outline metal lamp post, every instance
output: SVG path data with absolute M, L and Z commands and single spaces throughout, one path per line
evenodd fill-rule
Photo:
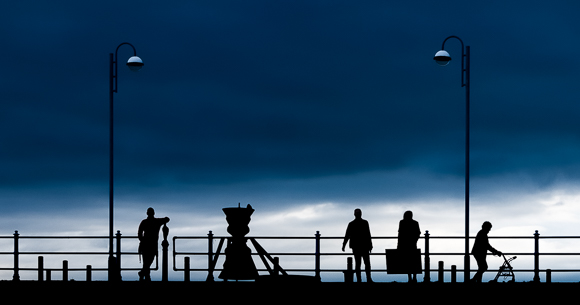
M 445 44 L 448 39 L 454 38 L 460 41 L 462 50 L 461 67 L 461 86 L 466 88 L 466 131 L 465 154 L 465 241 L 464 272 L 464 281 L 467 282 L 470 278 L 470 267 L 469 244 L 469 189 L 470 167 L 470 46 L 464 46 L 463 40 L 456 36 L 449 36 L 443 41 L 441 50 L 436 53 L 434 59 L 440 66 L 446 66 L 451 60 L 449 53 L 445 49 Z
M 124 42 L 117 46 L 115 53 L 110 53 L 110 66 L 109 64 L 110 76 L 109 81 L 110 87 L 109 91 L 110 107 L 109 149 L 109 249 L 108 272 L 109 281 L 121 279 L 120 266 L 117 259 L 113 255 L 113 225 L 114 205 L 113 201 L 114 195 L 113 189 L 114 183 L 113 164 L 113 143 L 113 116 L 114 110 L 113 103 L 114 95 L 117 91 L 117 55 L 119 48 L 123 45 L 130 45 L 133 49 L 134 55 L 130 57 L 126 64 L 133 71 L 139 71 L 144 65 L 141 59 L 137 56 L 135 47 L 131 43 Z

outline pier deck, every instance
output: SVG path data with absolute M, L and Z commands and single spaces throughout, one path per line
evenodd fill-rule
M 295 302 L 302 304 L 311 304 L 335 302 L 335 304 L 344 304 L 353 302 L 378 303 L 394 302 L 402 298 L 414 302 L 430 302 L 425 304 L 441 303 L 453 304 L 460 302 L 531 301 L 535 304 L 541 301 L 560 302 L 575 300 L 580 288 L 580 283 L 484 283 L 480 284 L 448 283 L 349 283 L 326 282 L 318 283 L 267 283 L 245 282 L 217 282 L 213 283 L 201 282 L 122 282 L 118 283 L 100 282 L 57 282 L 42 282 L 26 281 L 16 282 L 6 281 L 0 283 L 0 288 L 5 296 L 14 295 L 26 301 L 69 300 L 100 302 L 162 302 L 166 304 L 193 303 L 209 298 L 209 303 L 222 304 L 226 302 L 234 302 L 247 301 L 251 304 L 275 304 Z

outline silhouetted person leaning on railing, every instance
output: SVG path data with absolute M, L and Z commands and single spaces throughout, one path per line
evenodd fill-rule
M 153 261 L 158 252 L 159 229 L 165 224 L 171 220 L 167 217 L 161 218 L 154 218 L 155 213 L 152 207 L 147 209 L 147 218 L 141 221 L 138 231 L 138 237 L 140 242 L 138 251 L 139 255 L 143 257 L 143 267 L 139 274 L 139 281 L 150 281 L 150 268 Z
M 483 274 L 488 268 L 486 260 L 487 253 L 488 249 L 494 255 L 501 255 L 502 253 L 494 248 L 489 244 L 488 235 L 493 225 L 487 221 L 483 223 L 482 228 L 478 233 L 475 240 L 471 253 L 474 257 L 478 265 L 478 270 L 470 282 L 481 283 Z
M 403 259 L 401 262 L 405 264 L 404 268 L 409 271 L 408 276 L 408 282 L 416 282 L 416 270 L 414 263 L 418 262 L 420 270 L 420 257 L 416 257 L 417 253 L 417 242 L 421 233 L 418 222 L 412 219 L 413 215 L 412 211 L 405 211 L 403 218 L 399 223 L 397 251 L 398 250 Z
M 355 209 L 354 213 L 355 219 L 348 224 L 342 247 L 344 253 L 346 244 L 350 239 L 349 247 L 352 249 L 355 260 L 355 273 L 357 278 L 357 282 L 361 282 L 361 260 L 364 260 L 366 277 L 367 282 L 372 282 L 371 274 L 370 253 L 373 248 L 369 224 L 366 220 L 362 219 L 362 211 L 359 209 Z

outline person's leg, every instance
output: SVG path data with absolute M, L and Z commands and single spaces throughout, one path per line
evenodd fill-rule
M 143 266 L 142 270 L 139 274 L 140 276 L 140 280 L 149 281 L 151 280 L 150 275 L 150 268 L 154 260 L 155 256 L 155 254 L 147 253 L 143 253 Z
M 371 271 L 371 269 L 370 256 L 368 252 L 366 252 L 362 255 L 363 261 L 364 259 L 366 278 L 367 278 L 367 282 L 372 282 Z
M 355 264 L 355 272 L 357 280 L 357 282 L 361 282 L 361 257 L 360 253 L 352 251 L 354 252 Z
M 482 281 L 482 277 L 485 271 L 487 271 L 488 267 L 486 260 L 486 256 L 478 256 L 474 256 L 474 257 L 478 265 L 478 269 L 472 280 L 473 281 L 479 283 Z

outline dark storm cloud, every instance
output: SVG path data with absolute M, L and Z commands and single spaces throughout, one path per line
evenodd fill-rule
M 492 175 L 515 171 L 544 172 L 563 171 L 576 166 L 579 131 L 575 118 L 580 106 L 575 103 L 578 61 L 572 50 L 580 48 L 576 38 L 580 24 L 571 13 L 576 4 L 475 5 L 458 2 L 442 7 L 426 3 L 411 4 L 295 2 L 281 3 L 254 1 L 249 3 L 219 2 L 148 4 L 101 2 L 93 4 L 67 3 L 29 7 L 17 4 L 5 5 L 1 29 L 7 61 L 2 74 L 1 154 L 2 182 L 6 185 L 86 182 L 106 185 L 108 156 L 108 55 L 120 42 L 131 41 L 146 64 L 138 75 L 125 70 L 122 63 L 131 53 L 129 46 L 119 49 L 119 92 L 115 94 L 115 153 L 117 182 L 148 186 L 174 181 L 181 183 L 218 183 L 250 180 L 318 177 L 410 168 L 445 175 L 463 176 L 464 124 L 464 89 L 460 87 L 459 42 L 450 40 L 447 46 L 454 59 L 448 67 L 440 68 L 431 59 L 445 37 L 458 34 L 472 49 L 472 175 Z

